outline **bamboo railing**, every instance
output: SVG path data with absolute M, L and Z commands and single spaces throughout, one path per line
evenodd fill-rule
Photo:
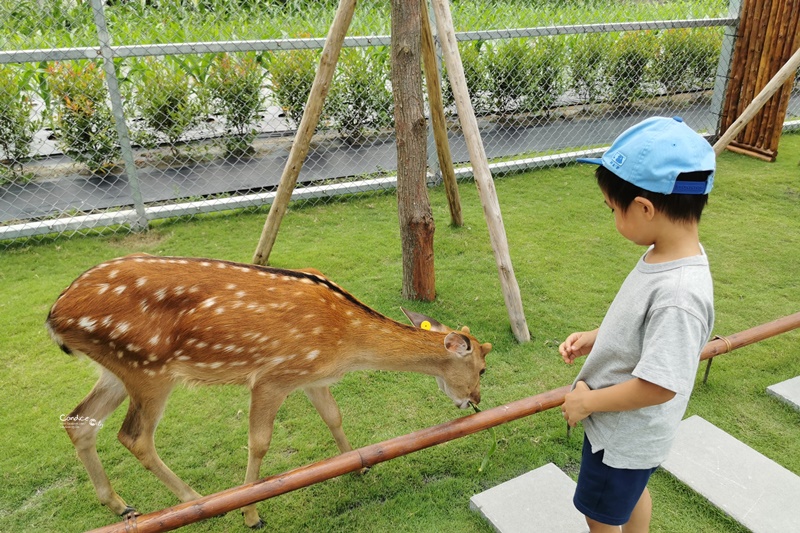
M 212 517 L 279 495 L 414 452 L 560 406 L 572 386 L 568 385 L 490 409 L 368 446 L 286 472 L 243 485 L 146 515 L 125 517 L 124 521 L 94 530 L 89 533 L 154 533 L 173 530 L 188 524 Z M 701 352 L 700 359 L 710 361 L 717 356 L 800 327 L 800 312 L 725 337 L 717 336 L 708 343 Z

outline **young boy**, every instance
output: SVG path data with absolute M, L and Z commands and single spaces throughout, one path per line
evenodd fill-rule
M 563 360 L 571 365 L 576 358 L 589 354 L 562 406 L 562 414 L 571 427 L 582 421 L 585 429 L 582 460 L 574 501 L 575 507 L 585 515 L 591 532 L 644 532 L 649 531 L 652 503 L 646 486 L 652 472 L 666 458 L 691 394 L 702 348 L 708 340 L 714 323 L 713 288 L 707 258 L 698 238 L 698 224 L 713 183 L 716 156 L 708 142 L 677 118 L 651 117 L 620 134 L 603 158 L 578 160 L 599 165 L 595 173 L 602 194 L 615 219 L 616 228 L 624 238 L 648 248 L 621 287 L 598 330 L 572 333 L 558 348 Z

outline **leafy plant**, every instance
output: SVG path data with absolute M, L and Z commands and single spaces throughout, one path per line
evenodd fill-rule
M 160 62 L 153 58 L 149 58 L 143 61 L 138 71 L 138 87 L 133 98 L 136 108 L 149 129 L 165 139 L 174 155 L 178 155 L 177 143 L 186 130 L 196 125 L 200 120 L 204 110 L 201 99 L 195 93 L 194 88 L 186 74 L 169 61 Z
M 226 126 L 225 150 L 227 156 L 240 157 L 254 152 L 251 144 L 257 133 L 253 124 L 260 118 L 259 112 L 265 99 L 260 88 L 266 74 L 254 54 L 249 53 L 237 56 L 222 54 L 216 57 L 209 70 L 208 88 L 218 111 L 225 118 Z
M 349 142 L 356 143 L 362 141 L 369 130 L 378 130 L 391 126 L 393 122 L 393 98 L 388 85 L 390 56 L 387 46 L 362 49 L 347 49 L 342 51 L 337 72 L 327 101 L 326 110 L 335 129 Z
M 19 181 L 24 178 L 23 163 L 30 155 L 30 148 L 35 133 L 39 128 L 39 121 L 31 119 L 33 106 L 25 91 L 18 70 L 5 66 L 0 66 L 0 154 L 3 158 L 0 162 L 0 184 L 9 181 Z
M 541 112 L 549 109 L 561 94 L 564 87 L 562 71 L 565 53 L 565 42 L 561 39 L 550 37 L 543 37 L 536 40 L 530 50 L 527 57 L 527 68 L 523 70 L 524 74 L 522 110 L 529 112 Z
M 626 32 L 621 35 L 613 45 L 610 54 L 609 67 L 607 73 L 607 81 L 609 85 L 609 98 L 612 103 L 619 105 L 628 105 L 646 94 L 644 83 L 647 79 L 650 60 L 655 56 L 655 46 L 654 37 L 651 32 Z
M 291 121 L 295 126 L 300 123 L 316 73 L 316 68 L 319 61 L 320 51 L 304 49 L 275 52 L 264 57 L 269 76 L 269 86 L 276 103 L 283 109 L 287 121 Z
M 716 74 L 717 66 L 721 52 L 722 42 L 722 30 L 719 28 L 698 28 L 693 33 L 693 37 L 687 45 L 687 51 L 689 59 L 688 64 L 694 78 L 694 85 L 701 88 L 709 88 L 713 86 L 713 81 Z
M 102 72 L 96 62 L 75 62 L 73 63 L 56 63 L 48 68 L 48 80 L 55 104 L 56 124 L 59 144 L 66 154 L 78 162 L 85 163 L 92 173 L 103 175 L 111 171 L 121 156 L 113 115 L 106 100 L 106 91 Z
M 600 101 L 602 93 L 603 78 L 607 63 L 608 52 L 612 41 L 609 34 L 588 34 L 575 36 L 571 39 L 569 49 L 569 61 L 570 73 L 568 77 L 569 81 L 569 87 L 574 90 L 585 103 L 590 105 Z

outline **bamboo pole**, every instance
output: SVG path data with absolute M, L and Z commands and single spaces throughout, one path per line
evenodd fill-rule
M 561 405 L 572 386 L 568 385 L 513 402 L 355 450 L 283 473 L 145 515 L 125 517 L 125 521 L 93 530 L 89 533 L 126 533 L 130 531 L 141 533 L 156 533 L 171 530 L 301 488 L 439 444 L 544 411 Z M 725 337 L 717 336 L 705 346 L 700 355 L 700 360 L 708 360 L 731 351 L 800 327 L 800 312 Z
M 717 141 L 714 145 L 714 150 L 717 155 L 721 154 L 729 144 L 744 127 L 763 106 L 768 99 L 800 68 L 800 50 L 799 48 L 752 101 Z
M 463 66 L 458 49 L 448 0 L 432 0 L 441 45 L 462 128 L 465 138 L 473 169 L 474 178 L 479 191 L 500 278 L 504 298 L 510 319 L 511 328 L 518 342 L 526 342 L 530 340 L 530 336 L 523 310 L 519 286 L 514 275 L 499 203 L 475 116 L 469 97 Z
M 780 334 L 796 329 L 800 326 L 800 312 L 798 312 L 775 320 L 731 335 L 726 337 L 718 336 L 711 340 L 703 349 L 700 356 L 700 360 L 709 360 L 714 357 L 727 353 L 731 351 Z
M 343 43 L 354 14 L 356 0 L 340 0 L 336 13 L 325 42 L 319 66 L 317 70 L 303 115 L 290 151 L 289 157 L 283 171 L 277 192 L 272 204 L 253 258 L 253 264 L 266 265 L 277 235 L 280 224 L 285 213 L 310 146 L 310 142 L 318 123 L 326 97 L 330 87 Z
M 445 115 L 435 47 L 426 1 L 421 12 L 421 30 L 423 63 L 433 131 L 440 171 L 441 171 L 451 218 L 451 225 L 461 227 L 463 223 L 459 193 L 448 139 Z

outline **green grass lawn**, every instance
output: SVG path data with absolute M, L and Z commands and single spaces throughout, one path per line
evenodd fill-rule
M 571 383 L 579 368 L 564 365 L 556 347 L 571 331 L 597 326 L 617 289 L 643 250 L 620 237 L 588 167 L 571 165 L 503 178 L 495 181 L 532 341 L 518 345 L 511 332 L 476 185 L 460 184 L 465 227 L 451 229 L 443 189 L 429 191 L 438 225 L 435 244 L 438 298 L 432 303 L 405 302 L 401 297 L 401 253 L 395 196 L 386 194 L 320 206 L 293 206 L 284 221 L 270 260 L 274 267 L 316 267 L 369 305 L 401 321 L 400 305 L 428 314 L 452 327 L 468 325 L 481 341 L 494 343 L 482 389 L 484 410 Z M 50 305 L 66 285 L 84 270 L 107 259 L 137 251 L 250 261 L 266 215 L 264 211 L 157 224 L 148 234 L 49 241 L 0 251 L 0 450 L 0 532 L 73 532 L 102 526 L 119 520 L 99 503 L 58 417 L 72 410 L 92 387 L 97 373 L 89 362 L 64 355 L 48 338 L 42 325 Z M 258 504 L 270 532 L 321 531 L 491 532 L 491 528 L 467 505 L 472 495 L 551 461 L 575 477 L 580 456 L 581 430 L 568 439 L 557 409 L 497 427 L 497 450 L 483 473 L 477 471 L 492 439 L 487 431 L 377 465 L 365 476 L 347 475 Z M 700 227 L 715 279 L 717 319 L 715 334 L 728 335 L 800 310 L 798 256 L 800 249 L 800 134 L 783 135 L 778 162 L 770 164 L 728 152 L 720 157 L 716 185 Z M 800 474 L 800 414 L 764 393 L 767 386 L 800 375 L 800 335 L 794 331 L 716 358 L 708 384 L 701 384 L 702 370 L 686 416 L 698 414 L 795 473 Z M 248 391 L 234 387 L 178 388 L 172 395 L 155 440 L 165 462 L 200 493 L 210 494 L 242 483 L 246 460 Z M 472 413 L 458 411 L 427 375 L 361 371 L 347 375 L 333 390 L 343 412 L 345 430 L 356 448 Z M 335 455 L 337 448 L 323 423 L 304 396 L 296 392 L 280 409 L 262 475 L 278 473 Z M 746 531 L 664 472 L 657 472 L 650 483 L 654 501 L 653 532 L 742 532 Z M 124 413 L 124 405 L 107 420 L 99 435 L 99 454 L 116 489 L 125 500 L 147 514 L 178 502 L 115 438 Z M 185 531 L 245 531 L 239 512 L 186 527 Z

